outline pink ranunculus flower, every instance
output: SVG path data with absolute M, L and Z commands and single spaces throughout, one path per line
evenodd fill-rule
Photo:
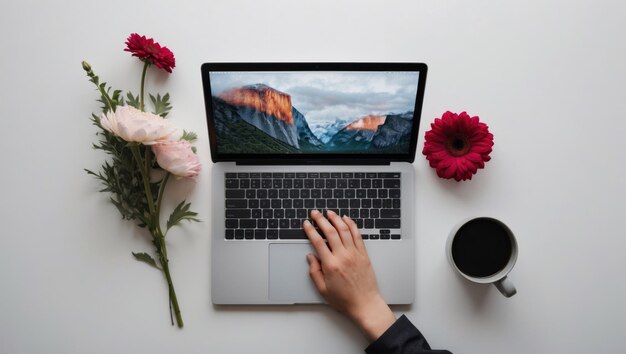
M 159 143 L 151 146 L 160 167 L 179 177 L 193 178 L 199 174 L 201 167 L 197 155 L 193 152 L 191 144 L 185 140 L 179 140 L 179 141 Z
M 146 145 L 152 145 L 157 143 L 178 140 L 182 133 L 168 120 L 158 115 L 141 111 L 131 106 L 122 106 L 117 108 L 115 112 L 109 112 L 103 114 L 100 122 L 103 128 L 128 142 L 137 142 Z

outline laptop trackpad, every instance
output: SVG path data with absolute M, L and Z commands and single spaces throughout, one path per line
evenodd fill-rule
M 315 303 L 324 301 L 315 288 L 309 276 L 309 267 L 306 258 L 306 254 L 315 252 L 309 243 L 274 243 L 269 245 L 269 297 L 270 301 L 284 302 L 289 303 Z

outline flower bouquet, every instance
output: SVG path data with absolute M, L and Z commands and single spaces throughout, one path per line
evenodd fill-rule
M 161 220 L 161 206 L 167 183 L 172 175 L 178 178 L 193 178 L 199 174 L 201 167 L 192 144 L 197 137 L 194 133 L 179 130 L 166 118 L 172 107 L 169 102 L 169 94 L 149 96 L 153 108 L 152 112 L 146 112 L 144 85 L 148 68 L 153 65 L 170 73 L 175 65 L 174 54 L 166 47 L 162 47 L 152 39 L 133 33 L 128 37 L 125 50 L 144 62 L 141 78 L 140 91 L 138 97 L 128 91 L 124 97 L 121 90 L 112 90 L 96 76 L 88 63 L 83 61 L 82 66 L 90 80 L 95 85 L 100 95 L 98 101 L 102 103 L 102 112 L 100 116 L 92 114 L 92 123 L 99 128 L 99 141 L 92 146 L 107 153 L 111 159 L 105 161 L 99 172 L 85 171 L 94 176 L 105 186 L 101 191 L 110 193 L 110 201 L 117 207 L 123 219 L 135 221 L 139 227 L 147 229 L 151 236 L 155 250 L 156 258 L 145 252 L 132 253 L 136 260 L 147 263 L 163 272 L 168 285 L 171 321 L 173 326 L 175 315 L 177 326 L 183 328 L 183 322 L 170 271 L 166 245 L 166 235 L 171 228 L 184 220 L 197 221 L 197 213 L 190 211 L 190 204 L 184 200 L 176 206 L 163 227 Z

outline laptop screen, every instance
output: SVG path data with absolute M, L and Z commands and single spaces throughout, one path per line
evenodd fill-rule
M 425 65 L 408 64 L 204 64 L 203 69 L 203 78 L 213 161 L 262 158 L 349 157 L 353 158 L 390 157 L 403 160 L 414 156 L 416 135 L 423 94 L 423 86 L 426 73 Z

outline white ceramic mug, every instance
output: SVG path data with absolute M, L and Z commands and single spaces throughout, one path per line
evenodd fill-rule
M 518 253 L 518 246 L 513 233 L 504 223 L 496 219 L 488 217 L 468 218 L 456 225 L 451 231 L 447 240 L 446 251 L 448 259 L 453 269 L 462 276 L 472 282 L 486 284 L 493 283 L 505 297 L 510 297 L 516 294 L 516 289 L 507 276 L 515 264 Z M 479 269 L 488 273 L 481 274 L 476 264 L 484 260 L 492 267 L 493 274 L 487 265 Z

